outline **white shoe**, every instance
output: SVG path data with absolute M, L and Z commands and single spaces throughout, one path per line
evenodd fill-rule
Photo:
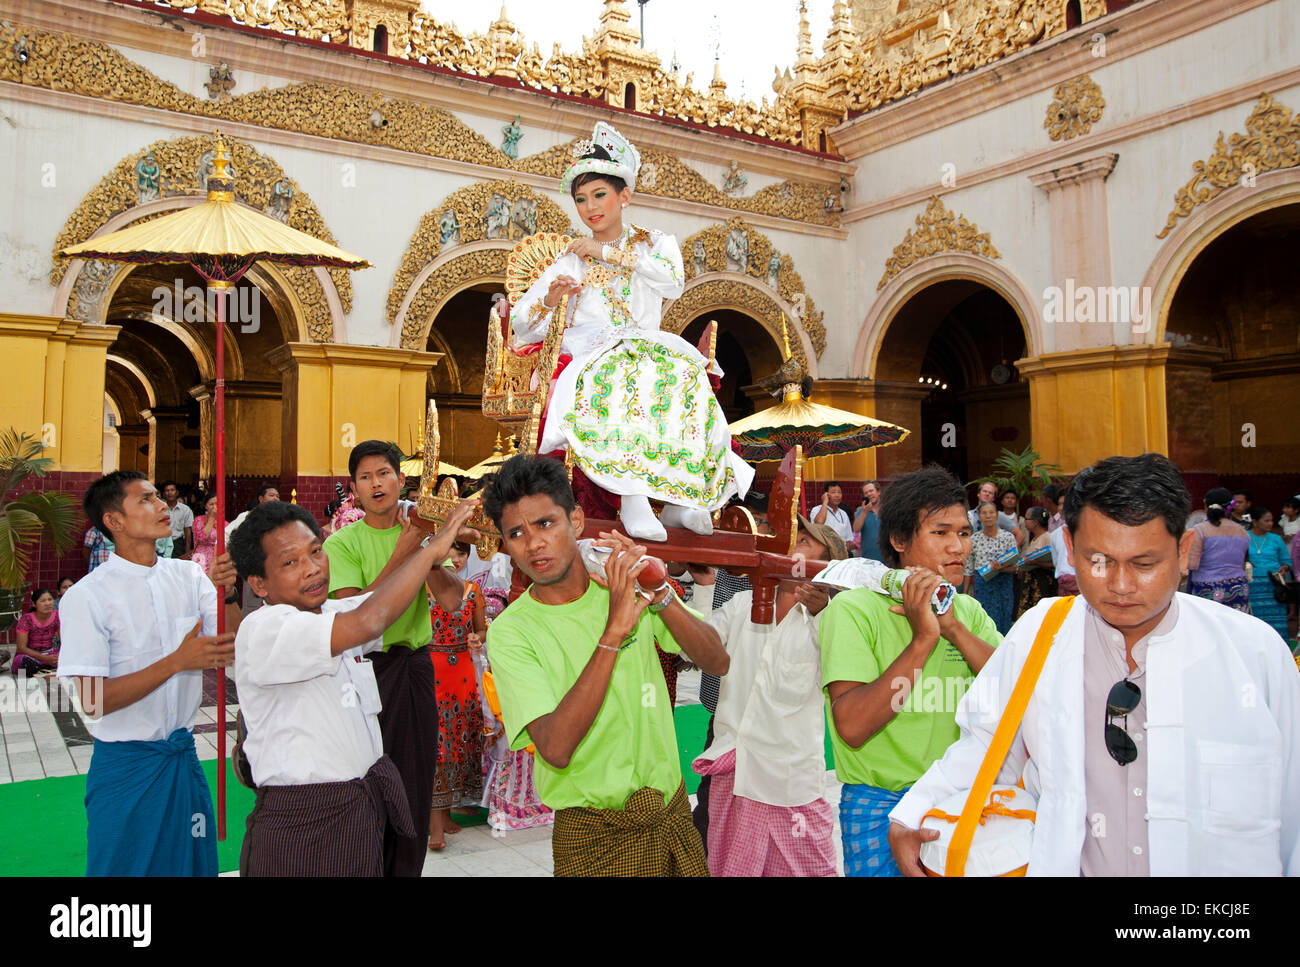
M 712 517 L 708 511 L 697 508 L 690 508 L 679 505 L 666 504 L 660 516 L 660 522 L 665 526 L 685 528 L 704 537 L 713 534 Z
M 667 538 L 666 530 L 654 513 L 646 496 L 623 496 L 621 502 L 620 518 L 627 533 L 634 539 L 657 542 L 664 542 Z

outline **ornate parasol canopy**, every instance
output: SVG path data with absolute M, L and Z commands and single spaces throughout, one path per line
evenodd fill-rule
M 779 460 L 797 445 L 802 446 L 806 458 L 848 453 L 897 443 L 906 438 L 910 431 L 899 426 L 842 410 L 806 401 L 802 391 L 802 372 L 796 360 L 788 359 L 778 373 L 762 382 L 782 385 L 782 403 L 731 424 L 731 432 L 744 458 L 753 462 Z
M 517 455 L 516 442 L 513 436 L 509 438 L 509 447 L 508 451 L 503 452 L 500 434 L 498 434 L 492 455 L 464 472 L 466 477 L 471 480 L 477 480 L 500 469 L 501 465 L 512 457 Z
M 253 264 L 259 261 L 293 265 L 354 269 L 369 267 L 367 262 L 236 201 L 225 143 L 218 131 L 212 174 L 209 178 L 206 202 L 69 247 L 59 254 L 68 257 L 140 264 L 188 263 L 205 279 L 209 288 L 223 293 L 233 288 Z M 218 503 L 217 555 L 224 553 L 225 507 L 224 335 L 226 299 L 216 298 L 214 425 L 216 495 Z M 225 840 L 225 673 L 217 675 L 218 733 L 218 781 L 217 812 L 218 840 Z M 217 608 L 218 634 L 225 631 L 224 608 Z
M 400 467 L 402 473 L 409 477 L 422 477 L 424 466 L 424 460 L 422 456 L 413 456 L 401 462 Z M 437 471 L 439 476 L 450 475 L 465 477 L 472 477 L 469 472 L 454 465 L 439 460 Z

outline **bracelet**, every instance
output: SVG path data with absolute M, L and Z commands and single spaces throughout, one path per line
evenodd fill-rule
M 653 613 L 660 613 L 668 607 L 677 599 L 676 592 L 670 588 L 670 593 L 664 597 L 662 602 L 649 604 L 647 610 Z
M 617 647 L 605 645 L 598 639 L 596 647 L 617 653 L 628 647 L 635 639 L 635 632 L 633 632 L 626 637 L 621 645 Z

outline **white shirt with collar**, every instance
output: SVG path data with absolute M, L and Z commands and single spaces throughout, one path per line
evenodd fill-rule
M 833 507 L 827 503 L 825 507 L 826 513 L 821 523 L 828 525 L 847 543 L 851 541 L 854 536 L 850 514 L 842 507 Z M 813 512 L 812 520 L 816 522 L 822 508 L 819 508 Z
M 78 676 L 116 678 L 140 671 L 175 651 L 202 618 L 204 636 L 216 634 L 217 591 L 196 562 L 158 557 L 152 567 L 134 564 L 115 554 L 67 591 L 59 606 L 62 644 L 57 676 L 64 679 Z M 202 670 L 178 672 L 140 700 L 94 720 L 82 715 L 88 732 L 99 741 L 161 741 L 180 728 L 191 729 L 202 697 Z
M 1049 533 L 1049 539 L 1054 569 L 1054 576 L 1058 579 L 1064 575 L 1075 576 L 1076 570 L 1070 563 L 1065 541 L 1065 528 L 1059 528 Z
M 1138 745 L 1147 759 L 1146 815 L 1150 874 L 1156 876 L 1300 875 L 1300 679 L 1293 660 L 1266 623 L 1200 597 L 1179 594 L 1177 619 L 1171 633 L 1149 637 L 1146 662 L 1146 741 Z M 1084 644 L 1087 603 L 1079 596 L 1058 632 L 998 781 L 1012 784 L 1023 774 L 1026 789 L 1038 798 L 1037 817 L 1027 874 L 1078 876 L 1088 824 L 1085 782 Z M 971 786 L 1039 628 L 1055 598 L 1047 598 L 1021 617 L 981 671 L 956 712 L 961 736 L 893 808 L 890 819 L 916 829 L 925 813 L 952 795 Z
M 366 593 L 344 599 L 325 601 L 319 614 L 285 605 L 266 605 L 249 614 L 241 623 L 235 642 L 235 680 L 248 734 L 243 747 L 258 787 L 345 781 L 364 776 L 384 752 L 378 717 L 381 705 L 373 667 L 364 654 L 382 649 L 382 636 L 334 656 L 330 642 L 335 615 L 356 608 L 370 596 Z
M 817 616 L 810 615 L 802 604 L 794 605 L 779 624 L 760 626 L 750 620 L 753 590 L 739 592 L 717 610 L 712 609 L 713 586 L 696 585 L 693 605 L 718 632 L 731 659 L 728 673 L 722 677 L 714 722 L 714 741 L 700 756 L 712 762 L 734 748 L 736 755 L 734 795 L 780 807 L 801 806 L 822 798 L 825 772 L 824 723 Z

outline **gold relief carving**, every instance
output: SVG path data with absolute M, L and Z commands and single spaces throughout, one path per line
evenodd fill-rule
M 735 307 L 758 321 L 771 336 L 777 346 L 781 346 L 782 320 L 783 312 L 781 306 L 770 297 L 754 286 L 734 280 L 710 280 L 688 288 L 681 297 L 674 301 L 666 308 L 661 329 L 680 335 L 691 321 L 720 306 Z M 791 356 L 807 371 L 807 361 L 801 340 L 792 340 L 790 344 Z
M 924 213 L 917 216 L 914 230 L 910 228 L 887 262 L 885 271 L 877 285 L 877 290 L 881 289 L 895 276 L 908 267 L 926 257 L 948 251 L 965 252 L 990 258 L 1001 258 L 1000 254 L 992 244 L 988 233 L 982 233 L 963 216 L 956 215 L 947 209 L 938 196 L 933 196 Z
M 430 106 L 337 85 L 312 82 L 254 91 L 216 101 L 199 99 L 164 81 L 109 46 L 64 34 L 19 28 L 0 25 L 0 80 L 206 117 L 351 142 L 377 145 L 424 155 L 509 170 L 532 172 L 559 179 L 572 160 L 572 143 L 557 146 L 526 158 L 513 160 L 449 112 Z M 789 181 L 737 199 L 726 195 L 679 159 L 661 152 L 645 151 L 638 191 L 820 225 L 839 225 L 839 214 L 826 210 L 825 198 L 837 192 L 839 186 Z M 25 65 L 14 55 L 17 37 L 26 37 L 32 54 Z M 387 124 L 377 128 L 370 121 L 376 110 Z
M 535 204 L 535 231 L 572 234 L 569 218 L 555 202 L 520 183 L 512 181 L 477 182 L 450 194 L 423 216 L 405 251 L 387 298 L 387 316 L 390 323 L 395 321 L 404 299 L 419 272 L 439 255 L 443 246 L 439 224 L 444 212 L 455 212 L 459 245 L 487 238 L 487 207 L 493 195 L 499 195 L 511 203 L 512 211 L 515 202 L 522 200 Z M 418 343 L 425 314 L 437 301 L 430 303 L 423 299 L 433 281 L 427 278 L 408 308 L 405 318 L 402 346 L 408 346 L 408 337 Z M 520 238 L 533 232 L 523 232 L 513 218 L 506 226 L 506 238 Z M 503 274 L 505 261 L 501 254 L 502 271 L 486 274 Z M 439 277 L 445 272 L 445 268 L 438 271 Z
M 407 309 L 402 330 L 401 347 L 411 349 L 423 349 L 431 322 L 430 315 L 435 307 L 464 286 L 481 279 L 494 277 L 501 278 L 503 292 L 508 249 L 484 249 L 453 258 L 424 280 Z
M 740 232 L 744 235 L 746 257 L 745 274 L 763 281 L 778 292 L 782 300 L 795 308 L 797 321 L 806 331 L 818 357 L 826 347 L 826 333 L 822 312 L 817 309 L 790 257 L 776 250 L 770 239 L 736 216 L 724 224 L 714 225 L 688 237 L 680 244 L 687 279 L 706 272 L 735 271 L 735 261 L 729 257 L 727 250 L 728 237 Z M 780 332 L 779 318 L 772 332 Z M 774 287 L 770 282 L 774 273 L 777 283 Z M 702 263 L 697 257 L 702 249 Z
M 121 160 L 84 198 L 66 222 L 53 246 L 50 282 L 58 286 L 70 262 L 56 254 L 63 248 L 87 240 L 112 218 L 137 206 L 140 192 L 136 167 L 146 155 L 151 155 L 158 169 L 159 198 L 200 195 L 201 163 L 205 168 L 215 141 L 207 136 L 158 141 Z M 277 163 L 236 138 L 225 138 L 235 174 L 235 191 L 238 198 L 256 209 L 264 211 L 273 198 L 276 184 L 285 183 L 292 192 L 287 224 L 332 244 L 338 244 L 313 201 Z M 309 310 L 308 327 L 318 341 L 332 340 L 332 323 L 324 292 L 313 271 L 288 267 L 284 275 L 294 280 L 296 294 Z M 351 277 L 347 270 L 329 270 L 345 314 L 352 309 Z M 69 311 L 84 313 L 89 311 L 80 276 L 74 291 L 77 303 Z M 132 224 L 159 217 L 167 212 L 155 212 Z
M 1294 114 L 1267 93 L 1261 96 L 1245 122 L 1246 134 L 1235 133 L 1225 140 L 1223 133 L 1219 133 L 1212 155 L 1206 160 L 1193 163 L 1194 177 L 1175 193 L 1175 208 L 1169 213 L 1165 227 L 1155 237 L 1165 238 L 1180 218 L 1188 216 L 1196 207 L 1209 201 L 1225 190 L 1240 185 L 1254 188 L 1254 180 L 1260 173 L 1300 166 L 1300 114 Z
M 1105 104 L 1100 88 L 1089 76 L 1085 75 L 1062 83 L 1053 92 L 1053 101 L 1049 104 L 1043 126 L 1048 130 L 1049 138 L 1054 141 L 1069 140 L 1088 133 L 1092 125 L 1100 120 Z

